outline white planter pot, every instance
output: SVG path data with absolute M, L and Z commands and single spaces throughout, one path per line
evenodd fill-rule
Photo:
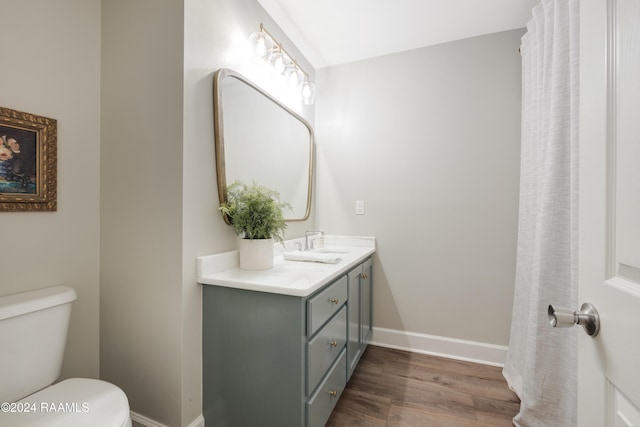
M 265 270 L 273 267 L 274 251 L 274 239 L 240 239 L 239 246 L 240 268 L 246 270 Z

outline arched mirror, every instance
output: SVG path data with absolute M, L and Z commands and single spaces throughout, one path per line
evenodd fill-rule
M 237 180 L 247 183 L 255 182 L 279 192 L 281 200 L 289 203 L 292 207 L 292 212 L 283 212 L 287 221 L 299 221 L 306 220 L 310 213 L 313 167 L 313 130 L 307 121 L 246 78 L 234 71 L 227 69 L 219 69 L 214 76 L 214 114 L 216 162 L 219 199 L 221 203 L 227 201 L 227 186 Z

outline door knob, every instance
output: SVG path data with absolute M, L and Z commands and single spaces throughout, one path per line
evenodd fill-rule
M 589 336 L 594 337 L 598 335 L 600 328 L 600 318 L 596 308 L 591 303 L 583 303 L 580 311 L 573 311 L 569 309 L 560 307 L 554 307 L 554 305 L 548 305 L 548 314 L 549 322 L 552 327 L 566 328 L 575 325 L 582 325 L 585 331 Z

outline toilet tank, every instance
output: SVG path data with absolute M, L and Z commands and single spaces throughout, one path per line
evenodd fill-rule
M 0 402 L 14 402 L 51 384 L 59 377 L 62 365 L 72 301 L 76 300 L 76 293 L 72 288 L 65 286 L 56 286 L 17 294 L 0 297 Z

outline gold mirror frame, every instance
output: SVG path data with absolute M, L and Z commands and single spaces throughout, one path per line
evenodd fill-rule
M 230 69 L 223 68 L 215 72 L 213 84 L 214 116 L 214 129 L 217 183 L 219 200 L 221 204 L 228 200 L 227 191 L 227 177 L 226 170 L 224 121 L 223 94 L 223 83 L 226 77 L 232 77 L 245 84 L 274 103 L 274 106 L 281 108 L 303 124 L 309 132 L 309 150 L 307 198 L 305 211 L 303 217 L 285 218 L 285 221 L 304 221 L 308 219 L 311 209 L 312 187 L 314 147 L 314 134 L 311 125 L 300 115 L 283 104 L 261 88 L 242 75 Z M 225 215 L 224 219 L 227 224 L 231 223 Z

